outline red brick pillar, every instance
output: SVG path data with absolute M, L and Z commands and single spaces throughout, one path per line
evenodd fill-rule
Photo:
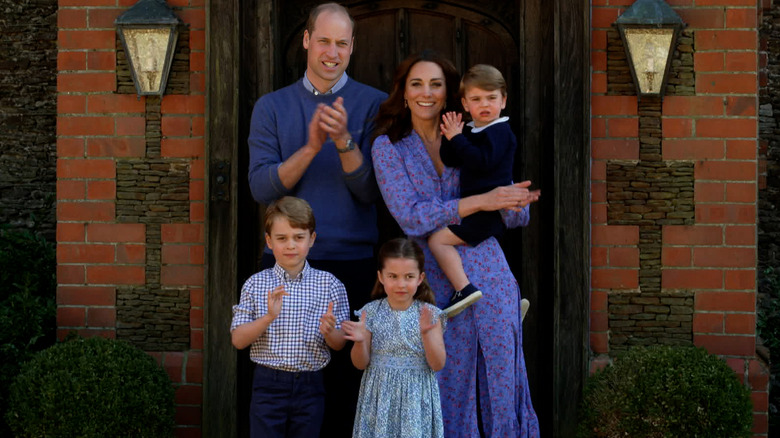
M 758 16 L 760 12 L 755 1 L 733 0 L 667 0 L 688 26 L 678 52 L 660 115 L 661 159 L 665 162 L 688 162 L 693 168 L 693 220 L 676 223 L 674 216 L 657 222 L 662 234 L 660 256 L 661 298 L 678 301 L 666 315 L 642 295 L 639 249 L 644 240 L 639 226 L 630 224 L 634 215 L 624 214 L 611 179 L 614 163 L 640 163 L 640 138 L 648 135 L 640 127 L 637 99 L 631 83 L 626 81 L 621 44 L 612 24 L 633 1 L 600 0 L 592 2 L 591 93 L 592 174 L 592 248 L 591 333 L 592 369 L 608 364 L 617 347 L 641 332 L 641 326 L 658 311 L 666 318 L 682 321 L 676 330 L 690 337 L 692 343 L 722 357 L 753 390 L 755 437 L 767 435 L 767 368 L 756 356 L 756 303 L 758 151 Z M 664 342 L 686 343 L 682 336 L 665 338 Z M 692 296 L 690 310 L 682 304 Z M 619 327 L 622 340 L 615 342 Z
M 144 348 L 164 365 L 176 388 L 177 418 L 176 436 L 200 436 L 203 364 L 203 326 L 205 245 L 205 2 L 201 0 L 168 0 L 169 4 L 184 23 L 185 38 L 178 48 L 177 57 L 183 60 L 183 68 L 171 74 L 179 78 L 163 98 L 140 98 L 119 86 L 115 18 L 134 4 L 136 0 L 60 0 L 58 13 L 59 41 L 58 65 L 57 180 L 58 333 L 61 338 L 72 331 L 84 336 L 102 336 L 122 339 L 123 328 L 130 323 L 122 320 L 121 311 L 131 314 L 135 304 L 118 304 L 118 293 L 152 290 L 160 295 L 184 296 L 183 319 L 172 323 L 186 326 L 188 335 L 176 340 L 175 348 L 167 350 L 165 341 L 146 341 L 140 346 L 159 345 L 159 348 Z M 173 208 L 154 204 L 154 194 L 132 200 L 146 203 L 146 215 L 127 216 L 119 206 L 127 200 L 121 189 L 123 182 L 117 178 L 118 167 L 133 169 L 145 163 L 164 169 L 166 165 L 185 170 L 184 190 L 174 194 L 163 194 L 180 203 Z M 148 102 L 158 102 L 151 114 Z M 149 267 L 153 268 L 156 278 L 150 278 Z M 151 253 L 149 245 L 153 240 L 155 248 Z M 138 342 L 131 336 L 126 337 L 129 342 Z M 163 323 L 160 332 L 168 330 Z M 158 126 L 152 133 L 149 126 Z M 184 211 L 184 217 L 175 216 Z

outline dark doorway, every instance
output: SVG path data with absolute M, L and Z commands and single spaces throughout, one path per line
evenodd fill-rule
M 477 62 L 498 66 L 507 79 L 509 96 L 506 110 L 520 145 L 515 162 L 515 180 L 531 179 L 542 192 L 542 201 L 533 206 L 530 226 L 510 232 L 501 243 L 523 294 L 533 304 L 524 324 L 524 348 L 532 396 L 545 436 L 570 436 L 587 361 L 587 221 L 587 115 L 585 110 L 587 70 L 587 1 L 551 0 L 424 1 L 420 0 L 344 1 L 356 20 L 356 44 L 348 72 L 351 77 L 388 92 L 396 64 L 410 54 L 430 47 L 450 57 L 461 72 Z M 209 417 L 219 406 L 233 404 L 238 437 L 246 434 L 246 413 L 251 384 L 247 358 L 217 344 L 229 336 L 219 324 L 230 324 L 230 306 L 236 302 L 242 282 L 257 269 L 258 256 L 263 247 L 258 205 L 250 197 L 246 180 L 248 159 L 246 143 L 252 106 L 261 95 L 300 79 L 305 69 L 305 54 L 300 43 L 308 11 L 320 1 L 300 0 L 211 0 L 209 148 L 212 191 L 219 164 L 230 168 L 230 199 L 221 202 L 210 196 L 209 285 L 207 308 L 206 387 L 204 394 L 204 435 L 217 430 L 229 420 Z

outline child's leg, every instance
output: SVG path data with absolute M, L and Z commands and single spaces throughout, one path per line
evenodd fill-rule
M 462 264 L 462 259 L 454 245 L 463 245 L 465 242 L 456 235 L 448 228 L 445 227 L 437 231 L 428 238 L 429 247 L 436 260 L 455 290 L 462 290 L 469 282 Z
M 279 382 L 277 378 L 278 371 L 257 365 L 254 372 L 253 389 L 250 410 L 250 438 L 284 438 L 286 432 L 288 417 L 286 412 L 290 396 L 289 385 L 284 382 Z
M 428 243 L 431 250 L 438 263 L 455 290 L 448 305 L 443 310 L 449 317 L 453 317 L 464 310 L 482 297 L 482 292 L 469 282 L 462 264 L 462 260 L 455 246 L 465 244 L 465 242 L 456 235 L 448 228 L 444 228 L 439 230 L 429 237 Z

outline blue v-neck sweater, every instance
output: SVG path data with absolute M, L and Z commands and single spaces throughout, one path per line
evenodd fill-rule
M 253 198 L 264 205 L 286 195 L 299 197 L 309 202 L 315 215 L 317 239 L 308 256 L 314 260 L 343 260 L 371 258 L 378 237 L 374 204 L 379 196 L 372 165 L 370 137 L 373 127 L 373 119 L 386 94 L 350 78 L 338 92 L 328 95 L 314 95 L 303 86 L 302 80 L 261 97 L 254 106 L 249 137 L 249 183 Z M 332 104 L 338 96 L 343 97 L 348 116 L 348 130 L 363 154 L 363 162 L 360 168 L 350 173 L 344 173 L 333 141 L 329 138 L 295 187 L 289 190 L 283 186 L 278 175 L 278 166 L 307 142 L 309 121 L 319 103 Z

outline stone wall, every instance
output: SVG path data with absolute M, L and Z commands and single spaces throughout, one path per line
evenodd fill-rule
M 0 0 L 0 225 L 10 225 L 13 229 L 33 228 L 42 232 L 50 240 L 54 240 L 55 220 L 56 164 L 56 85 L 57 63 L 57 0 Z

